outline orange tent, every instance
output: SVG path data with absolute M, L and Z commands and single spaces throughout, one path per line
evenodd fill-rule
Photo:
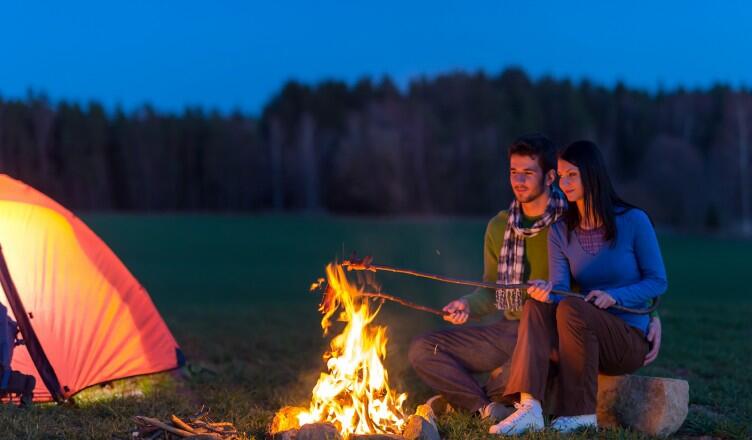
M 169 370 L 182 366 L 183 358 L 178 345 L 157 310 L 148 294 L 107 245 L 78 218 L 56 202 L 22 182 L 0 174 L 0 280 L 4 294 L 0 293 L 0 303 L 6 305 L 12 317 L 18 322 L 25 344 L 17 347 L 12 360 L 12 368 L 37 377 L 34 401 L 65 400 L 88 386 L 117 379 Z

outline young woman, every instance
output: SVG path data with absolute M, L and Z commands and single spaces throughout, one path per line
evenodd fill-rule
M 596 413 L 597 374 L 619 375 L 635 372 L 642 364 L 650 346 L 646 339 L 649 317 L 609 310 L 615 304 L 637 308 L 643 307 L 667 288 L 665 269 L 653 226 L 645 212 L 623 201 L 613 189 L 602 155 L 594 142 L 577 141 L 560 152 L 557 165 L 560 186 L 570 205 L 566 215 L 549 231 L 549 283 L 541 280 L 532 281 L 528 292 L 532 298 L 525 303 L 516 346 L 512 359 L 510 376 L 505 392 L 507 396 L 520 396 L 517 411 L 491 428 L 490 433 L 518 434 L 528 430 L 541 430 L 544 426 L 540 401 L 544 399 L 552 353 L 556 353 L 558 370 L 554 378 L 558 397 L 553 406 L 557 418 L 552 422 L 552 429 L 564 432 L 597 427 Z M 563 298 L 551 293 L 551 289 L 570 290 L 571 279 L 588 295 L 584 298 Z

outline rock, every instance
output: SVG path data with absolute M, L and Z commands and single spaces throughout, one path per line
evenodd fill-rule
M 421 404 L 416 409 L 415 414 L 423 418 L 431 424 L 436 425 L 436 415 L 432 407 L 428 404 Z
M 296 440 L 297 435 L 299 430 L 297 429 L 291 429 L 281 432 L 277 432 L 273 434 L 272 435 L 272 440 Z
M 271 424 L 270 431 L 272 434 L 300 428 L 297 416 L 301 413 L 307 411 L 306 408 L 291 406 L 285 406 L 276 413 Z
M 342 437 L 335 426 L 329 423 L 314 423 L 312 424 L 304 424 L 299 430 L 295 439 L 298 440 L 342 440 Z
M 349 440 L 404 440 L 404 437 L 392 434 L 355 434 L 351 436 L 350 435 Z
M 440 440 L 440 438 L 436 425 L 430 422 L 420 415 L 412 415 L 408 417 L 406 426 L 402 434 L 406 440 Z
M 599 427 L 611 427 L 622 426 L 654 436 L 667 436 L 677 432 L 688 414 L 689 386 L 685 380 L 628 375 L 622 376 L 611 376 L 599 375 L 598 380 L 597 415 Z

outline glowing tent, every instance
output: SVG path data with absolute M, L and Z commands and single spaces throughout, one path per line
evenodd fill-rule
M 16 348 L 12 363 L 13 369 L 37 376 L 34 401 L 63 400 L 89 386 L 117 379 L 169 370 L 179 367 L 183 361 L 179 347 L 145 290 L 104 242 L 98 237 L 77 217 L 56 202 L 22 182 L 0 174 L 0 282 L 0 303 L 6 305 L 14 319 L 18 321 L 25 344 Z

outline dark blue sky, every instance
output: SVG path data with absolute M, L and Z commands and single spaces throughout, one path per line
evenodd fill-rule
M 310 82 L 332 77 L 352 81 L 366 75 L 377 78 L 388 73 L 402 86 L 415 75 L 440 73 L 456 69 L 497 72 L 510 65 L 519 65 L 536 77 L 546 74 L 577 79 L 584 77 L 609 85 L 618 80 L 647 89 L 706 86 L 718 80 L 735 85 L 752 86 L 752 1 L 569 1 L 565 2 L 517 1 L 452 2 L 428 1 L 238 1 L 136 1 L 118 2 L 99 1 L 7 2 L 0 7 L 0 94 L 5 97 L 23 97 L 29 88 L 47 93 L 52 99 L 99 100 L 109 106 L 119 103 L 129 109 L 147 101 L 161 109 L 178 110 L 187 104 L 257 113 L 267 99 L 290 77 Z

